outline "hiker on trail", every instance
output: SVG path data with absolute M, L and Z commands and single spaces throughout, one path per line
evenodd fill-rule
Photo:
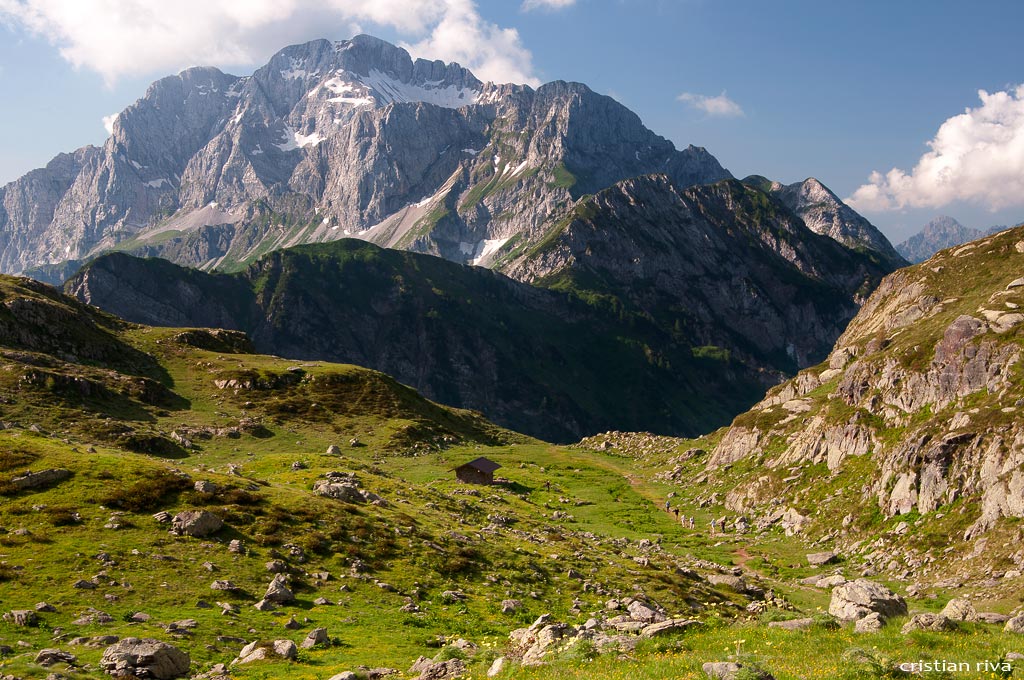
M 716 533 L 716 521 L 713 517 L 710 522 L 710 528 L 711 534 L 713 537 Z
M 670 508 L 670 500 L 666 499 L 665 504 L 665 509 L 667 512 Z
M 687 525 L 687 515 L 683 514 L 680 521 L 681 522 L 681 526 L 685 528 Z
M 680 513 L 678 508 L 673 508 L 672 510 L 675 516 L 678 518 Z
M 544 486 L 546 491 L 550 491 L 551 485 L 550 480 L 546 480 L 548 481 L 545 481 Z
M 692 529 L 694 528 L 694 518 L 691 516 L 689 519 L 689 528 Z

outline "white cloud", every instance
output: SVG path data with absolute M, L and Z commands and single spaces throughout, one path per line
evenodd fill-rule
M 117 118 L 119 114 L 115 113 L 102 117 L 102 123 L 108 134 L 113 134 L 113 128 L 114 122 Z
M 742 117 L 744 113 L 740 105 L 725 94 L 724 90 L 719 96 L 711 96 L 685 92 L 678 96 L 677 100 L 687 104 L 692 108 L 701 111 L 710 117 Z
M 261 63 L 283 46 L 322 37 L 350 36 L 365 28 L 382 27 L 392 29 L 414 42 L 413 49 L 425 56 L 458 61 L 482 78 L 504 82 L 534 82 L 530 52 L 522 45 L 516 30 L 500 27 L 481 18 L 474 0 L 174 0 L 0 0 L 0 22 L 19 26 L 50 41 L 71 65 L 99 72 L 110 84 L 125 76 L 164 74 L 194 65 L 245 66 Z
M 577 0 L 524 0 L 521 7 L 525 11 L 529 11 L 537 9 L 556 10 L 565 8 L 575 4 Z
M 896 210 L 907 208 L 938 208 L 956 201 L 972 202 L 994 211 L 1009 207 L 1024 206 L 1024 84 L 1014 90 L 989 93 L 981 89 L 978 93 L 982 105 L 945 121 L 929 144 L 930 150 L 921 157 L 910 173 L 894 168 L 885 174 L 875 171 L 869 177 L 868 183 L 858 188 L 846 202 L 856 209 L 868 212 Z
M 404 46 L 413 54 L 424 58 L 453 60 L 467 66 L 480 78 L 486 81 L 524 83 L 536 86 L 539 82 L 532 74 L 532 54 L 521 44 L 517 30 L 510 28 L 503 28 L 483 20 L 478 13 L 474 2 L 470 0 L 446 0 L 446 11 L 439 23 L 433 27 L 429 36 L 414 44 Z

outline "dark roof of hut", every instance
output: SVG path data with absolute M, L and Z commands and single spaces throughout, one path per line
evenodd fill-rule
M 470 467 L 484 473 L 492 473 L 501 467 L 501 465 L 485 457 L 480 457 L 476 459 L 456 468 L 457 469 L 464 467 Z

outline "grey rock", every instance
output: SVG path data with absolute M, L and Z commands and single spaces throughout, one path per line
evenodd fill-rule
M 77 657 L 69 652 L 53 648 L 47 648 L 39 651 L 33 661 L 41 666 L 48 667 L 60 663 L 71 665 L 77 664 Z
M 857 633 L 872 633 L 881 631 L 886 620 L 877 612 L 872 612 L 861 618 L 855 621 L 854 631 Z
M 741 664 L 733 662 L 707 662 L 702 665 L 703 672 L 712 680 L 736 680 L 742 670 L 747 667 Z M 754 670 L 754 676 L 760 680 L 774 680 L 773 676 L 766 672 Z
M 282 574 L 277 574 L 272 580 L 268 587 L 263 599 L 268 602 L 279 604 L 289 604 L 295 602 L 295 597 L 291 590 L 287 587 L 287 577 Z
M 223 520 L 215 514 L 205 510 L 197 511 L 184 511 L 175 515 L 172 520 L 172 531 L 179 535 L 186 535 L 194 537 L 205 537 L 217 532 L 224 526 Z
M 3 620 L 8 621 L 17 626 L 24 626 L 29 627 L 38 625 L 39 619 L 36 611 L 30 610 L 13 610 L 3 615 Z
M 689 619 L 670 619 L 656 623 L 651 623 L 640 630 L 640 638 L 649 638 L 682 632 L 692 628 L 698 628 L 702 625 L 700 621 Z
M 306 649 L 315 647 L 317 645 L 327 644 L 329 641 L 329 637 L 326 628 L 320 627 L 309 632 L 300 645 L 300 647 Z
M 331 680 L 358 680 L 358 676 L 354 672 L 350 671 L 344 671 L 328 678 Z
M 812 566 L 822 566 L 835 561 L 837 557 L 836 553 L 831 551 L 826 552 L 822 552 L 807 554 L 806 557 L 808 564 Z
M 12 478 L 9 482 L 19 490 L 26 490 L 39 488 L 52 485 L 65 480 L 71 477 L 71 471 L 66 469 L 59 468 L 43 470 L 38 472 L 27 472 L 23 475 Z
M 187 675 L 191 662 L 188 654 L 169 644 L 153 639 L 125 638 L 105 650 L 99 665 L 109 674 L 119 676 L 149 677 L 158 680 L 169 680 Z
M 979 616 L 974 606 L 967 599 L 954 598 L 949 601 L 940 613 L 943 616 L 953 621 L 960 621 L 967 622 L 979 620 Z
M 1024 633 L 1024 614 L 1023 614 L 1007 620 L 1003 629 L 1007 632 L 1018 633 Z
M 923 630 L 937 632 L 943 632 L 956 630 L 957 624 L 952 620 L 941 614 L 924 613 L 915 615 L 902 627 L 901 632 L 903 635 L 916 630 Z
M 768 623 L 768 628 L 776 628 L 793 631 L 806 630 L 810 628 L 813 624 L 813 618 L 799 618 L 797 619 L 779 621 L 772 621 Z
M 873 611 L 887 617 L 907 615 L 907 605 L 903 598 L 880 584 L 864 579 L 858 579 L 839 586 L 833 589 L 828 613 L 843 621 L 852 621 L 865 617 Z
M 417 680 L 444 680 L 462 675 L 466 672 L 466 667 L 464 662 L 460 659 L 451 659 L 438 663 L 434 663 L 423 669 L 417 677 Z

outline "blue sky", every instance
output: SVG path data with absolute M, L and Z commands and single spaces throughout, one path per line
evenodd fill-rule
M 168 5 L 152 0 L 82 0 L 73 6 L 93 5 L 89 14 L 61 13 L 35 0 L 0 0 L 0 86 L 7 96 L 0 110 L 0 182 L 9 181 L 60 152 L 105 140 L 102 117 L 117 112 L 143 94 L 150 81 L 196 63 L 210 63 L 232 73 L 247 74 L 283 45 L 317 37 L 341 39 L 359 30 L 409 45 L 414 54 L 460 60 L 481 74 L 542 83 L 554 79 L 577 80 L 614 97 L 638 113 L 647 126 L 681 146 L 691 143 L 706 147 L 737 176 L 757 173 L 788 183 L 815 175 L 843 198 L 856 194 L 855 206 L 897 242 L 935 215 L 948 214 L 973 227 L 1024 222 L 1024 152 L 1024 113 L 1024 55 L 1018 34 L 1024 22 L 1024 2 L 993 2 L 719 2 L 711 0 L 533 0 L 519 1 L 425 0 L 329 0 L 311 5 L 305 0 L 251 1 L 249 16 L 238 16 L 212 2 L 184 1 L 178 17 L 166 16 L 167 34 L 141 38 L 133 27 L 131 11 L 163 13 Z M 173 34 L 203 25 L 225 40 L 188 41 Z M 103 7 L 129 7 L 111 21 Z M 981 102 L 978 91 L 1007 94 Z M 933 139 L 939 152 L 922 160 Z M 883 174 L 865 189 L 873 170 Z M 904 172 L 885 177 L 893 167 Z

